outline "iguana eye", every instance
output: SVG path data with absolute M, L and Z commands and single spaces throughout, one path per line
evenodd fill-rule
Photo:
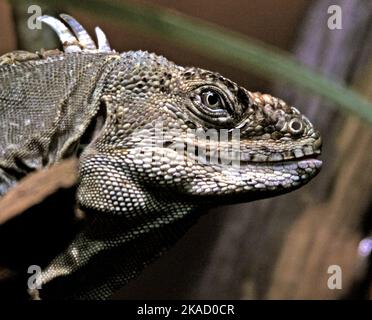
M 192 112 L 201 119 L 211 124 L 218 125 L 227 125 L 232 123 L 234 119 L 233 116 L 233 112 L 229 102 L 229 100 L 225 93 L 221 89 L 208 86 L 209 87 L 205 86 L 196 88 L 191 92 L 190 96 L 192 104 L 188 105 L 191 112 Z
M 208 114 L 213 117 L 220 117 L 229 116 L 230 110 L 229 105 L 224 96 L 218 89 L 205 88 L 199 91 L 200 102 L 204 113 Z
M 206 90 L 201 93 L 201 95 L 203 104 L 212 109 L 223 109 L 224 107 L 224 103 L 222 97 L 216 91 L 212 90 Z

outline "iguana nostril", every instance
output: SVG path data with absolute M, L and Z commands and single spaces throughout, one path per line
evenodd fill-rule
M 289 133 L 297 134 L 301 134 L 304 130 L 304 126 L 303 122 L 299 119 L 295 118 L 296 119 L 291 119 L 288 125 L 288 130 L 291 132 Z

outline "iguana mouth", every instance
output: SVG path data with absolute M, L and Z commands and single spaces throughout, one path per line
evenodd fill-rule
M 290 149 L 283 151 L 275 151 L 275 149 L 268 154 L 264 154 L 259 151 L 252 155 L 252 154 L 242 152 L 241 162 L 246 163 L 280 163 L 298 161 L 317 158 L 321 153 L 322 142 L 319 136 L 315 141 L 309 142 L 303 142 L 303 144 L 295 147 L 297 148 Z
M 205 146 L 195 145 L 195 153 L 187 153 L 188 157 L 199 161 L 206 164 L 221 164 L 238 163 L 243 166 L 250 165 L 260 165 L 281 164 L 305 161 L 306 160 L 311 161 L 313 160 L 317 163 L 321 164 L 321 160 L 317 160 L 321 153 L 320 145 L 317 150 L 310 146 L 306 145 L 302 148 L 295 148 L 297 149 L 283 152 L 279 152 L 268 155 L 257 153 L 253 155 L 247 152 L 237 151 L 233 151 L 225 152 L 228 154 L 221 157 L 221 153 L 219 149 L 215 150 L 206 150 Z
M 310 155 L 299 158 L 295 158 L 287 159 L 279 161 L 266 161 L 260 162 L 244 161 L 240 161 L 239 165 L 242 168 L 250 166 L 263 166 L 278 167 L 290 165 L 294 165 L 297 167 L 310 167 L 313 169 L 320 169 L 322 165 L 322 162 L 319 158 L 318 160 L 319 154 L 312 154 L 314 155 Z M 295 169 L 295 167 L 292 168 Z
M 247 162 L 241 161 L 240 165 L 243 166 L 241 167 L 252 165 L 261 166 L 278 166 L 291 164 L 308 163 L 313 163 L 316 168 L 320 168 L 322 164 L 322 161 L 317 157 L 320 155 L 313 155 L 311 156 L 305 156 L 301 158 L 296 158 L 288 159 L 280 161 L 276 161 L 256 162 Z

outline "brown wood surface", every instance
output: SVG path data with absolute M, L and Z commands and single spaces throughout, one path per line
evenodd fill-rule
M 46 198 L 62 188 L 70 188 L 75 185 L 77 178 L 77 159 L 68 159 L 49 168 L 30 174 L 22 180 L 13 188 L 0 199 L 0 225 L 15 217 L 30 208 L 41 202 Z

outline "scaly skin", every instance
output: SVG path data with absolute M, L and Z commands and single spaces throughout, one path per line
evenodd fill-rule
M 114 170 L 120 176 L 118 183 L 126 182 L 130 187 L 153 188 L 165 195 L 171 191 L 181 202 L 185 198 L 193 204 L 200 202 L 231 202 L 248 201 L 290 191 L 306 183 L 319 171 L 321 164 L 319 160 L 314 159 L 320 152 L 320 135 L 313 127 L 307 118 L 281 100 L 269 95 L 250 92 L 218 74 L 196 68 L 184 68 L 176 65 L 162 57 L 142 52 L 128 52 L 121 55 L 122 61 L 110 75 L 107 88 L 103 90 L 103 96 L 108 112 L 107 122 L 100 138 L 83 153 L 81 163 L 82 181 L 80 185 L 79 194 L 82 204 L 96 210 L 119 212 L 137 210 L 133 207 L 127 209 L 125 201 L 121 203 L 104 193 L 111 181 L 105 173 L 97 179 L 97 172 L 88 169 L 93 166 L 99 166 L 102 161 L 106 167 L 113 158 L 115 164 L 118 158 L 123 165 Z M 223 165 L 220 160 L 218 164 L 193 162 L 193 154 L 174 152 L 176 143 L 191 141 L 198 146 L 194 128 L 204 131 L 211 129 L 233 129 L 240 128 L 240 167 L 236 168 L 230 164 Z M 202 92 L 218 92 L 224 101 L 224 107 L 219 106 L 221 115 L 213 116 L 202 113 L 209 107 L 202 103 Z M 220 150 L 221 145 L 232 148 L 232 142 L 210 141 L 211 149 Z M 157 141 L 155 130 L 157 122 L 162 124 L 165 141 Z M 149 194 L 144 191 L 140 198 L 147 199 Z
M 320 154 L 321 138 L 308 119 L 295 108 L 270 95 L 250 92 L 217 73 L 197 68 L 181 67 L 163 57 L 143 51 L 116 53 L 107 46 L 97 50 L 92 42 L 75 38 L 65 30 L 61 37 L 66 52 L 43 53 L 38 55 L 22 53 L 21 58 L 10 54 L 0 60 L 2 64 L 22 65 L 24 60 L 43 60 L 47 62 L 66 61 L 67 66 L 74 62 L 95 64 L 106 59 L 97 69 L 104 75 L 96 81 L 103 84 L 98 91 L 100 103 L 105 115 L 103 127 L 97 126 L 95 134 L 87 146 L 81 146 L 77 201 L 88 216 L 86 226 L 65 251 L 55 258 L 42 273 L 43 289 L 38 293 L 44 298 L 104 298 L 138 274 L 140 270 L 178 239 L 197 219 L 203 209 L 221 204 L 245 202 L 289 192 L 305 184 L 319 172 L 322 162 L 315 158 Z M 60 28 L 53 18 L 48 17 L 43 20 L 56 29 Z M 54 162 L 67 154 L 57 150 L 50 161 Z M 73 30 L 77 22 L 70 17 L 63 16 Z M 97 117 L 98 106 L 90 112 L 92 118 Z M 204 140 L 199 137 L 203 133 L 212 138 Z M 61 150 L 72 150 L 70 145 Z M 79 139 L 70 139 L 78 145 Z M 228 138 L 220 138 L 226 133 Z M 197 158 L 201 154 L 207 157 Z M 84 54 L 84 59 L 77 59 Z M 224 153 L 227 149 L 233 152 Z

